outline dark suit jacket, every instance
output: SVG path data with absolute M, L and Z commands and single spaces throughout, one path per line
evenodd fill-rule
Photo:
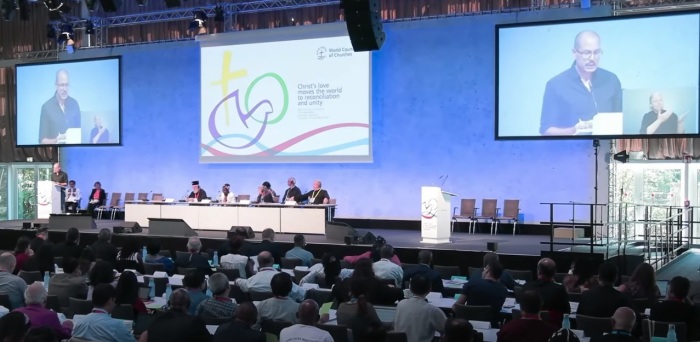
M 405 283 L 411 279 L 416 276 L 422 276 L 431 281 L 431 292 L 442 292 L 444 288 L 441 276 L 438 272 L 434 270 L 428 265 L 422 264 L 418 265 L 405 270 L 403 279 L 402 283 Z
M 375 278 L 376 279 L 366 280 L 368 292 L 366 294 L 367 301 L 374 305 L 395 305 L 395 302 L 404 299 L 403 289 L 399 288 L 391 287 Z M 338 277 L 335 285 L 332 289 L 333 298 L 339 303 L 345 302 L 349 300 L 350 284 L 351 278 L 340 280 Z
M 210 342 L 212 338 L 208 331 L 204 322 L 201 318 L 182 313 L 169 311 L 155 318 L 148 329 L 148 342 L 170 342 L 174 341 L 191 342 Z
M 114 266 L 116 266 L 116 259 L 118 252 L 114 246 L 109 243 L 101 241 L 97 241 L 91 245 L 91 247 L 95 254 L 95 258 L 104 260 L 111 263 Z
M 536 280 L 528 282 L 523 286 L 523 291 L 534 290 L 541 296 L 543 301 L 542 310 L 549 311 L 550 313 L 550 318 L 549 322 L 557 327 L 561 327 L 562 319 L 563 314 L 567 314 L 571 312 L 568 296 L 568 294 L 564 286 L 551 281 L 547 281 L 540 279 L 536 279 Z
M 266 342 L 266 336 L 263 332 L 254 330 L 241 322 L 235 320 L 235 321 L 221 325 L 217 329 L 214 335 L 213 342 L 228 342 L 234 340 L 238 342 Z
M 577 310 L 577 314 L 595 317 L 601 317 L 610 318 L 618 308 L 625 307 L 634 308 L 634 305 L 629 296 L 617 290 L 612 285 L 602 285 L 582 293 L 580 302 Z
M 175 264 L 177 267 L 190 268 L 195 268 L 208 275 L 212 274 L 211 266 L 206 258 L 200 254 L 191 254 L 187 253 L 189 254 L 182 255 L 176 259 Z
M 641 341 L 637 338 L 630 335 L 622 334 L 611 334 L 609 333 L 601 336 L 597 336 L 590 339 L 590 342 L 637 342 Z
M 687 303 L 678 301 L 664 300 L 651 307 L 650 312 L 650 319 L 652 320 L 664 322 L 686 322 L 687 330 L 687 336 L 691 338 L 694 328 L 698 325 L 695 307 Z
M 81 254 L 84 248 L 78 245 L 73 242 L 64 241 L 57 244 L 53 247 L 53 253 L 54 257 L 60 257 L 65 259 L 71 257 L 79 260 Z
M 282 247 L 278 244 L 268 240 L 264 240 L 257 244 L 251 244 L 252 254 L 248 256 L 256 256 L 260 253 L 264 251 L 271 253 L 274 259 L 275 264 L 280 264 L 282 258 L 286 252 L 282 252 Z
M 101 191 L 99 195 L 99 201 L 98 205 L 101 206 L 105 205 L 106 197 L 107 197 L 105 189 L 102 189 L 101 187 L 100 191 Z M 93 188 L 91 191 L 90 195 L 87 200 L 88 202 L 92 201 L 93 198 L 95 194 L 96 189 Z
M 294 188 L 287 188 L 283 196 L 281 196 L 281 203 L 284 203 L 288 197 L 293 197 L 295 202 L 296 200 L 298 203 L 301 199 L 302 194 L 300 189 L 296 186 L 292 187 Z

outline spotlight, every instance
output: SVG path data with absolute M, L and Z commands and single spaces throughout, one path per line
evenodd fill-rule
M 12 20 L 16 11 L 19 10 L 19 6 L 17 2 L 14 0 L 1 0 L 0 5 L 0 11 L 4 20 L 8 21 Z
M 627 163 L 630 157 L 626 150 L 621 151 L 613 155 L 613 159 L 616 161 L 622 162 L 623 163 Z
M 223 9 L 219 4 L 215 9 L 215 16 L 214 18 L 215 22 L 224 22 L 225 20 L 225 14 Z
M 74 39 L 73 28 L 70 23 L 64 23 L 61 27 L 61 32 L 57 40 L 60 45 L 65 43 L 67 52 L 70 53 L 74 53 Z
M 202 10 L 194 11 L 194 19 L 190 22 L 188 30 L 196 34 L 206 34 L 207 30 L 206 25 L 207 17 L 206 13 Z
M 87 20 L 85 26 L 85 33 L 89 35 L 91 35 L 95 33 L 94 22 L 93 24 L 92 20 Z
M 49 11 L 49 19 L 53 21 L 58 21 L 63 20 L 62 13 L 66 13 L 70 12 L 70 6 L 61 0 L 45 0 L 43 3 Z

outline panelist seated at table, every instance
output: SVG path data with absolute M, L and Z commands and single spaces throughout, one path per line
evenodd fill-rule
M 298 202 L 302 194 L 301 195 L 301 191 L 296 185 L 296 181 L 294 177 L 290 177 L 287 182 L 288 188 L 286 189 L 284 194 L 281 199 L 281 203 L 286 203 L 284 202 L 291 201 Z
M 230 191 L 230 184 L 226 183 L 222 188 L 221 192 L 216 200 L 221 203 L 234 203 L 235 201 L 235 195 L 234 193 Z
M 258 194 L 257 198 L 255 202 L 258 203 L 272 203 L 274 202 L 273 197 L 273 195 L 272 191 L 263 185 L 260 185 L 258 189 Z
M 299 202 L 307 200 L 309 204 L 328 204 L 330 199 L 328 192 L 324 189 L 322 189 L 322 184 L 320 180 L 315 180 L 313 184 L 313 190 L 301 195 L 299 198 Z
M 188 199 L 189 202 L 200 202 L 205 199 L 207 198 L 207 196 L 206 192 L 202 189 L 201 189 L 199 185 L 199 181 L 192 181 L 192 192 L 189 194 Z

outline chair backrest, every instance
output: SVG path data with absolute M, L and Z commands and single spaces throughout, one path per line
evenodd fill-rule
M 244 302 L 249 302 L 251 301 L 249 293 L 243 292 L 239 286 L 234 284 L 230 286 L 229 298 L 231 298 L 235 299 L 236 303 L 240 304 Z
M 145 263 L 143 264 L 144 266 L 145 274 L 152 275 L 157 271 L 161 272 L 165 272 L 165 265 L 162 263 Z
M 293 271 L 294 275 L 294 279 L 297 284 L 301 281 L 301 279 L 310 273 L 308 270 L 300 270 L 294 269 Z
M 311 299 L 315 301 L 319 306 L 319 307 L 326 303 L 333 302 L 333 295 L 331 290 L 325 289 L 311 289 L 306 292 L 305 299 Z
M 404 263 L 402 263 L 401 266 L 405 273 L 406 269 L 407 270 L 415 267 L 419 265 L 418 264 Z
M 329 204 L 335 205 L 336 203 L 337 205 L 337 199 L 333 198 L 329 199 Z
M 280 201 L 280 196 L 273 196 L 273 203 L 279 203 Z
M 283 258 L 285 257 L 281 258 L 281 268 L 284 269 L 293 269 L 298 266 L 302 266 L 302 261 L 301 259 L 291 258 Z
M 285 328 L 289 327 L 293 325 L 293 323 L 280 321 L 263 320 L 261 323 L 261 331 L 265 332 L 266 334 L 270 334 L 274 336 L 279 337 L 281 330 Z
M 189 271 L 196 270 L 196 268 L 189 268 L 181 267 L 177 267 L 177 274 L 184 275 L 186 275 Z
M 54 263 L 60 268 L 64 267 L 63 266 L 63 257 L 54 257 Z
M 514 270 L 506 269 L 512 276 L 514 279 L 519 280 L 532 281 L 533 277 L 532 271 L 528 270 Z
M 475 216 L 475 211 L 476 199 L 461 199 L 460 216 L 464 216 L 469 217 Z
M 312 261 L 312 266 L 316 264 L 318 264 L 322 263 L 322 259 L 313 258 Z
M 86 315 L 90 313 L 93 309 L 93 305 L 91 300 L 84 300 L 70 297 L 69 300 L 69 310 L 71 317 L 74 315 Z
M 112 207 L 118 206 L 121 200 L 121 196 L 122 194 L 118 192 L 114 192 L 111 196 L 110 202 L 109 202 Z
M 474 267 L 470 267 L 468 268 L 469 272 L 469 278 L 467 279 L 480 279 L 483 272 L 483 268 L 479 267 L 480 268 Z
M 30 285 L 37 281 L 41 281 L 43 280 L 40 271 L 26 271 L 20 270 L 18 274 L 18 277 L 24 280 L 27 285 Z
M 510 218 L 517 220 L 519 216 L 519 200 L 511 200 L 505 199 L 504 202 L 503 217 Z
M 482 201 L 481 216 L 495 218 L 497 215 L 497 200 L 495 199 L 483 199 Z
M 140 201 L 143 201 L 148 200 L 148 193 L 138 193 L 137 199 Z
M 583 330 L 585 337 L 597 337 L 601 336 L 606 333 L 612 331 L 612 325 L 611 318 L 591 317 L 592 316 L 581 315 L 577 314 L 576 319 L 577 327 L 579 330 Z
M 459 266 L 445 266 L 435 265 L 434 264 L 433 269 L 440 274 L 442 279 L 446 279 L 447 280 L 451 279 L 452 276 L 458 276 L 460 272 Z
M 162 193 L 153 193 L 152 196 L 152 201 L 163 201 L 164 199 L 164 197 Z
M 245 195 L 241 195 L 243 194 L 237 196 L 238 200 L 238 201 L 245 200 L 250 200 L 250 196 L 249 194 Z
M 234 281 L 239 278 L 241 278 L 239 269 L 231 269 L 217 268 L 217 272 L 219 272 L 225 274 L 229 280 L 230 281 Z
M 125 201 L 134 201 L 135 197 L 135 193 L 126 193 L 125 196 Z
M 317 327 L 330 333 L 331 336 L 334 342 L 350 342 L 349 330 L 348 330 L 347 326 L 343 325 L 338 325 L 319 324 Z
M 643 331 L 642 342 L 650 342 L 651 337 L 667 337 L 668 327 L 670 324 L 674 324 L 677 338 L 678 342 L 687 342 L 687 327 L 685 322 L 665 322 L 651 321 L 647 319 L 642 319 L 642 329 Z
M 255 291 L 250 291 L 249 293 L 252 301 L 262 301 L 273 297 L 273 296 L 272 292 L 262 291 L 263 292 Z
M 155 293 L 156 297 L 160 297 L 165 293 L 167 286 L 169 282 L 169 278 L 161 277 L 143 277 L 143 280 L 142 287 L 148 287 L 150 282 L 150 278 L 154 280 L 155 289 Z
M 111 314 L 111 317 L 116 319 L 127 320 L 133 321 L 135 318 L 133 306 L 130 304 L 122 304 L 120 305 L 116 305 L 113 310 Z
M 457 304 L 455 302 L 454 307 L 454 313 L 456 318 L 462 318 L 470 321 L 474 320 L 477 321 L 482 321 L 491 322 L 493 317 L 493 311 L 491 306 L 477 306 Z

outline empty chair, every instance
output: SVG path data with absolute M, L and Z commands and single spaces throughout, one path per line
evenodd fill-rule
M 433 269 L 440 274 L 442 279 L 447 279 L 447 280 L 451 279 L 452 276 L 458 276 L 460 272 L 459 267 L 457 266 L 445 266 L 435 265 L 434 264 Z
M 313 258 L 312 261 L 312 266 L 316 264 L 318 264 L 322 263 L 322 259 Z
M 452 219 L 453 221 L 453 225 L 452 230 L 454 230 L 454 223 L 458 223 L 461 221 L 466 221 L 469 223 L 468 230 L 469 235 L 474 233 L 474 232 L 477 221 L 475 218 L 476 214 L 476 206 L 475 208 L 476 199 L 461 199 L 460 213 L 457 213 L 457 206 L 453 210 L 453 215 Z
M 512 275 L 513 279 L 519 280 L 530 281 L 533 279 L 532 271 L 526 270 L 513 270 L 507 269 L 508 272 Z
M 163 277 L 143 277 L 144 282 L 143 283 L 143 287 L 148 287 L 150 282 L 150 278 L 154 280 L 155 289 L 155 293 L 156 297 L 160 297 L 165 293 L 167 286 L 169 282 L 169 278 Z
M 238 304 L 245 302 L 250 302 L 251 300 L 249 294 L 242 291 L 238 285 L 233 284 L 231 287 L 229 294 L 229 298 L 233 298 Z
M 135 318 L 133 306 L 130 304 L 122 304 L 120 305 L 116 305 L 113 310 L 111 314 L 111 317 L 116 319 L 127 320 L 133 321 Z
M 165 272 L 165 265 L 161 263 L 145 263 L 143 264 L 144 266 L 145 274 L 149 275 L 153 275 L 156 272 Z
M 486 221 L 490 221 L 491 225 L 490 230 L 492 235 L 494 231 L 494 226 L 497 215 L 497 199 L 483 199 L 482 202 L 481 214 L 473 218 L 478 223 L 482 220 Z
M 477 306 L 457 304 L 455 302 L 454 307 L 454 311 L 455 317 L 465 319 L 471 321 L 482 321 L 489 322 L 493 321 L 493 311 L 491 306 Z
M 309 274 L 310 272 L 307 270 L 298 270 L 294 269 L 293 271 L 294 275 L 294 279 L 295 283 L 299 284 L 302 278 Z
M 237 197 L 237 201 L 250 200 L 250 196 L 249 194 L 247 195 L 238 195 Z
M 140 201 L 148 201 L 148 193 L 138 193 L 137 200 Z
M 281 268 L 284 269 L 293 269 L 298 266 L 302 266 L 303 263 L 301 259 L 291 258 L 283 258 L 285 257 L 281 258 Z
M 171 252 L 168 250 L 161 250 L 158 254 L 164 257 L 170 258 L 171 256 Z
M 37 281 L 42 281 L 43 279 L 40 271 L 26 271 L 20 270 L 17 276 L 24 280 L 27 285 L 30 285 Z
M 310 299 L 315 300 L 319 307 L 326 303 L 333 302 L 333 295 L 331 291 L 326 289 L 323 290 L 319 289 L 312 289 L 307 291 L 306 292 L 305 299 Z
M 164 197 L 162 193 L 153 193 L 152 196 L 152 201 L 164 201 L 165 198 Z
M 110 210 L 110 212 L 113 207 L 118 206 L 121 199 L 121 193 L 116 193 L 112 193 L 108 203 L 107 204 L 94 208 L 97 213 L 97 219 L 102 219 L 102 218 L 104 211 L 109 210 Z M 105 194 L 105 198 L 108 198 L 109 194 Z
M 404 263 L 403 262 L 401 266 L 404 271 L 415 267 L 419 265 L 416 264 Z
M 93 307 L 92 300 L 83 300 L 70 297 L 69 300 L 69 313 L 71 316 L 76 315 L 87 315 L 92 311 Z
M 483 268 L 471 267 L 468 268 L 469 272 L 469 276 L 468 279 L 480 279 L 483 272 Z
M 504 200 L 504 206 L 503 215 L 499 216 L 495 218 L 495 227 L 494 225 L 495 234 L 497 234 L 499 224 L 503 221 L 507 222 L 513 222 L 513 235 L 515 235 L 516 230 L 519 217 L 519 211 L 520 213 L 519 204 L 519 200 Z
M 606 318 L 594 317 L 583 315 L 577 314 L 576 317 L 577 329 L 583 331 L 585 337 L 597 337 L 612 331 L 612 327 L 610 318 Z

